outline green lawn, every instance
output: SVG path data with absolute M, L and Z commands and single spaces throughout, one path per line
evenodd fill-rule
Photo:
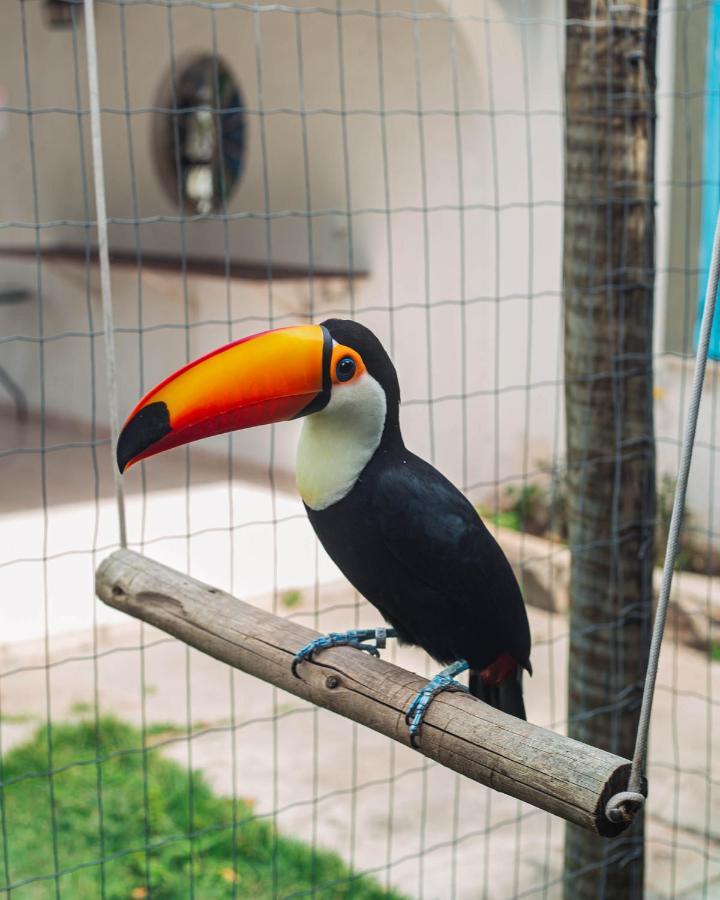
M 397 898 L 371 879 L 354 876 L 336 855 L 323 851 L 314 853 L 308 845 L 274 833 L 267 821 L 253 819 L 250 805 L 232 800 L 214 795 L 200 773 L 189 773 L 154 749 L 147 754 L 147 781 L 144 777 L 141 735 L 138 730 L 111 717 L 100 722 L 99 747 L 94 722 L 52 725 L 52 783 L 48 777 L 48 730 L 42 727 L 30 741 L 8 752 L 2 761 L 0 807 L 0 896 L 6 896 L 3 886 L 37 878 L 11 891 L 13 900 L 56 897 L 55 871 L 62 873 L 57 881 L 62 897 L 83 900 L 104 896 L 108 900 L 171 900 L 190 898 L 191 869 L 196 900 L 236 897 L 266 898 L 296 894 L 328 898 Z M 98 778 L 102 783 L 102 829 L 98 799 Z M 55 850 L 50 788 L 54 791 Z M 192 823 L 189 818 L 189 794 L 192 798 Z

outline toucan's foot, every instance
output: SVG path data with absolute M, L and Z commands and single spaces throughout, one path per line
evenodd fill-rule
M 405 716 L 406 722 L 409 726 L 411 746 L 418 748 L 418 736 L 426 711 L 434 697 L 441 692 L 448 690 L 468 691 L 465 686 L 454 680 L 454 676 L 461 674 L 469 668 L 467 661 L 460 660 L 448 666 L 435 676 L 416 696 L 412 702 Z
M 304 661 L 311 661 L 313 654 L 317 651 L 337 646 L 350 646 L 367 652 L 374 656 L 379 657 L 379 650 L 385 648 L 387 638 L 393 638 L 397 636 L 395 629 L 389 628 L 377 628 L 373 629 L 355 629 L 339 633 L 333 632 L 315 639 L 302 648 L 295 656 L 292 663 L 292 673 L 298 678 L 297 666 Z M 367 641 L 374 641 L 374 643 L 367 643 Z

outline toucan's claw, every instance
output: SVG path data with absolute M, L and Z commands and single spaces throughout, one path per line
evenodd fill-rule
M 291 669 L 294 676 L 299 678 L 297 667 L 302 661 L 312 661 L 313 654 L 317 651 L 336 646 L 349 646 L 367 652 L 372 656 L 379 657 L 379 648 L 383 649 L 386 644 L 386 639 L 396 637 L 395 629 L 381 628 L 376 629 L 355 629 L 339 633 L 333 632 L 315 639 L 307 644 L 297 652 L 292 662 Z M 371 639 L 376 643 L 364 643 Z
M 418 737 L 425 714 L 431 702 L 436 695 L 447 690 L 455 690 L 467 692 L 468 688 L 456 681 L 453 676 L 460 674 L 469 668 L 467 663 L 461 660 L 445 668 L 426 684 L 418 693 L 413 700 L 405 715 L 405 720 L 409 728 L 411 747 L 418 749 Z

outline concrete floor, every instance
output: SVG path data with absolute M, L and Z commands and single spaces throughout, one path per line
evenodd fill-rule
M 77 717 L 98 696 L 101 710 L 139 724 L 144 703 L 148 722 L 170 723 L 161 752 L 204 771 L 218 790 L 252 800 L 257 815 L 273 817 L 282 831 L 339 851 L 347 861 L 416 898 L 464 898 L 557 897 L 562 860 L 562 822 L 433 765 L 412 751 L 226 667 L 102 606 L 92 597 L 93 568 L 118 539 L 108 446 L 101 443 L 94 461 L 86 428 L 47 419 L 43 441 L 53 449 L 41 456 L 39 422 L 18 423 L 0 413 L 0 482 L 3 492 L 0 526 L 0 738 L 5 749 L 27 737 L 50 713 L 56 721 Z M 170 565 L 323 630 L 378 623 L 374 611 L 351 592 L 317 546 L 296 496 L 280 480 L 271 491 L 267 472 L 227 484 L 227 460 L 193 451 L 189 492 L 184 450 L 166 454 L 162 466 L 147 467 L 145 485 L 139 467 L 126 479 L 130 544 Z M 720 664 L 710 664 L 701 653 L 675 643 L 670 632 L 663 654 L 652 731 L 648 836 L 648 897 L 660 898 L 720 897 L 720 781 L 716 749 L 720 744 Z M 537 724 L 560 728 L 564 717 L 567 621 L 563 616 L 531 609 L 535 675 L 527 684 L 528 713 Z M 392 646 L 385 652 L 405 667 L 429 674 L 424 654 Z M 297 588 L 300 602 L 288 609 L 284 601 Z
M 54 641 L 49 697 L 54 719 L 74 718 L 99 694 L 101 710 L 139 724 L 144 700 L 148 722 L 169 722 L 162 751 L 180 763 L 202 769 L 218 791 L 252 800 L 256 814 L 273 818 L 282 831 L 339 851 L 347 861 L 416 898 L 463 898 L 560 897 L 563 823 L 537 810 L 472 783 L 373 733 L 234 671 L 146 627 L 142 637 L 137 622 L 99 628 L 96 649 L 89 633 Z M 717 773 L 711 750 L 720 741 L 720 720 L 706 699 L 710 690 L 718 697 L 718 665 L 711 668 L 696 651 L 670 646 L 664 655 L 654 719 L 648 830 L 648 898 L 720 897 L 720 828 Z M 1 738 L 5 749 L 26 737 L 47 715 L 44 648 L 37 642 L 4 647 L 0 653 Z M 564 618 L 531 609 L 536 676 L 526 686 L 530 719 L 544 725 L 562 720 L 566 650 Z M 312 591 L 306 591 L 291 613 L 326 630 L 376 621 L 373 612 L 340 582 L 321 588 L 318 611 Z M 400 664 L 420 672 L 427 672 L 424 654 L 404 648 L 385 651 Z M 257 603 L 270 609 L 273 600 L 265 596 Z M 140 658 L 144 657 L 145 683 L 141 680 Z M 707 895 L 700 890 L 703 880 L 710 884 Z M 96 679 L 93 651 L 98 651 Z M 682 693 L 668 688 L 675 683 Z
M 51 644 L 64 633 L 122 622 L 122 615 L 94 603 L 92 589 L 94 569 L 101 556 L 118 546 L 118 520 L 108 435 L 102 432 L 96 435 L 100 445 L 89 447 L 90 426 L 46 417 L 44 432 L 37 417 L 23 424 L 0 407 L 0 644 L 48 636 Z M 220 455 L 192 448 L 189 471 L 184 447 L 166 453 L 159 465 L 136 466 L 124 478 L 129 546 L 147 550 L 159 560 L 247 598 L 274 589 L 284 591 L 303 584 L 337 579 L 339 572 L 326 555 L 316 553 L 316 541 L 290 478 L 236 463 L 232 487 L 228 482 L 227 444 L 220 444 Z M 22 603 L 6 600 L 22 596 Z

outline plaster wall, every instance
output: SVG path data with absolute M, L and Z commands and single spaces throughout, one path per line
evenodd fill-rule
M 557 0 L 534 3 L 532 21 L 523 2 L 456 2 L 450 23 L 440 2 L 399 0 L 387 8 L 359 0 L 350 13 L 298 12 L 211 9 L 197 5 L 97 4 L 105 167 L 112 250 L 176 255 L 177 272 L 112 266 L 120 368 L 121 416 L 141 392 L 184 361 L 224 341 L 268 327 L 337 314 L 357 317 L 376 330 L 391 350 L 401 376 L 405 438 L 416 451 L 433 459 L 450 477 L 481 495 L 563 452 L 561 319 L 563 11 Z M 44 24 L 41 4 L 12 4 L 0 37 L 0 79 L 11 111 L 4 113 L 0 146 L 4 161 L 0 211 L 2 247 L 94 243 L 89 135 L 87 108 L 83 31 L 52 31 Z M 26 287 L 32 299 L 0 309 L 0 333 L 24 338 L 3 344 L 3 365 L 28 394 L 31 406 L 83 421 L 107 422 L 97 269 L 77 262 L 43 260 L 2 261 L 0 287 Z M 248 108 L 247 168 L 223 218 L 188 222 L 161 184 L 153 151 L 153 109 L 175 62 L 208 50 L 220 52 L 238 79 Z M 292 468 L 296 425 L 281 426 L 271 447 L 270 429 L 241 434 L 232 443 L 239 460 Z M 267 262 L 270 281 L 203 277 L 185 276 L 182 255 Z M 363 278 L 276 280 L 272 269 L 288 264 L 369 273 Z M 23 57 L 22 28 L 27 36 L 27 61 Z

